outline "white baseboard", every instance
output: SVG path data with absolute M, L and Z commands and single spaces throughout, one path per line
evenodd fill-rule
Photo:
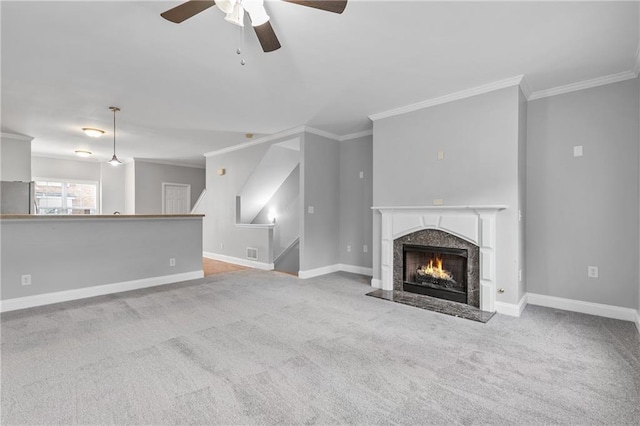
M 502 302 L 496 301 L 495 306 L 496 312 L 502 314 L 516 317 L 520 317 L 521 314 L 526 306 L 528 302 L 528 295 L 526 292 L 520 300 L 518 304 L 513 304 Z
M 151 287 L 184 281 L 203 278 L 204 276 L 202 269 L 196 271 L 129 281 L 76 289 L 10 299 L 0 301 L 0 312 L 6 312 L 33 307 L 81 299 L 115 293 Z
M 344 264 L 339 264 L 339 270 L 341 271 L 358 274 L 363 275 L 372 276 L 373 274 L 372 268 L 368 267 L 364 267 L 352 265 Z
M 274 263 L 268 263 L 234 257 L 215 253 L 203 251 L 203 257 L 211 259 L 248 267 L 263 270 L 269 271 L 274 269 Z
M 302 279 L 306 279 L 315 277 L 336 272 L 340 270 L 340 266 L 341 265 L 337 264 L 327 266 L 304 271 L 300 270 L 298 273 L 298 277 Z
M 372 278 L 371 281 L 371 286 L 375 288 L 381 289 L 382 287 L 382 280 L 380 279 Z
M 638 321 L 638 311 L 634 309 L 576 300 L 538 294 L 532 293 L 528 293 L 528 303 L 541 306 L 582 313 L 633 322 Z
M 302 279 L 306 279 L 341 271 L 358 274 L 372 276 L 372 268 L 362 267 L 353 265 L 341 264 L 333 264 L 335 265 L 330 265 L 305 271 L 301 270 L 298 273 L 298 277 Z

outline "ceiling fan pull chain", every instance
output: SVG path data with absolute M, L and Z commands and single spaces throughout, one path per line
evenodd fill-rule
M 239 46 L 236 51 L 237 55 L 241 55 L 244 49 L 244 27 L 240 26 L 239 27 Z M 242 56 L 241 57 L 240 64 L 244 66 L 246 62 Z

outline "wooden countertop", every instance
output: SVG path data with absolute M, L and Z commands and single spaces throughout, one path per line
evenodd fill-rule
M 58 220 L 79 219 L 83 220 L 92 219 L 160 219 L 185 218 L 201 218 L 205 216 L 202 214 L 156 214 L 120 215 L 42 215 L 16 214 L 2 214 L 0 217 L 1 220 L 8 219 L 40 219 L 38 220 L 47 219 Z

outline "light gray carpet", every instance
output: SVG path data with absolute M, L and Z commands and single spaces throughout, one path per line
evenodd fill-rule
M 340 273 L 303 281 L 280 273 L 247 270 L 209 277 L 201 280 L 3 314 L 1 321 L 2 424 L 345 424 L 638 424 L 640 417 L 640 338 L 632 323 L 530 306 L 520 319 L 499 315 L 484 324 L 364 296 L 371 290 L 363 276 Z

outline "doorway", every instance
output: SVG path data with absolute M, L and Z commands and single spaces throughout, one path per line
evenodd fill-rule
M 162 182 L 162 214 L 188 214 L 191 208 L 190 197 L 191 187 L 187 184 L 170 183 Z

